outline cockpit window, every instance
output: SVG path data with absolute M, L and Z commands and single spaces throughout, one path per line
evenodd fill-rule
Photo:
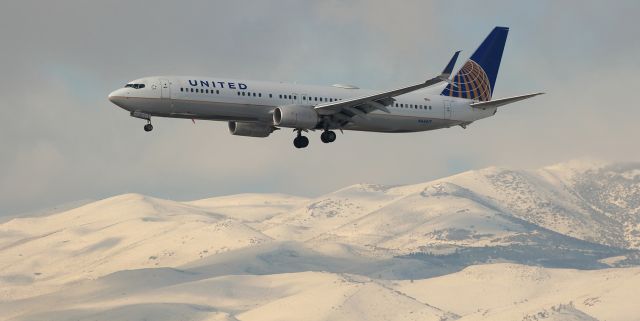
M 145 88 L 145 85 L 143 84 L 127 84 L 126 83 L 125 88 L 129 88 L 140 89 Z

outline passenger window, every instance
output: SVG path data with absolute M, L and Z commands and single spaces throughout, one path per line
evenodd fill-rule
M 261 93 L 258 93 L 258 97 L 261 97 Z
M 216 90 L 216 94 L 219 94 L 219 90 Z
M 184 90 L 184 88 L 180 88 L 180 91 L 183 92 Z
M 269 94 L 269 98 L 272 98 L 272 94 Z
M 240 96 L 241 94 L 241 92 L 237 92 L 237 95 Z
M 191 90 L 192 94 L 194 91 L 194 89 L 192 87 Z

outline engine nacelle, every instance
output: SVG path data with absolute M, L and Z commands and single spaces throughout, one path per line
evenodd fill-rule
M 318 114 L 313 106 L 295 105 L 287 105 L 275 109 L 273 115 L 273 121 L 275 126 L 303 129 L 314 129 L 320 120 Z
M 273 126 L 269 125 L 254 123 L 242 122 L 228 121 L 229 130 L 232 135 L 242 136 L 257 137 L 268 137 L 275 129 Z

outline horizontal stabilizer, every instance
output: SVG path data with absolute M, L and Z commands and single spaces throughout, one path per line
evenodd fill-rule
M 526 99 L 543 94 L 545 93 L 533 93 L 524 95 L 505 98 L 490 100 L 492 101 L 486 101 L 474 103 L 470 104 L 471 107 L 478 108 L 487 108 L 498 107 Z

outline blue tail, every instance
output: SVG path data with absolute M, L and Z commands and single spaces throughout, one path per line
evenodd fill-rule
M 487 101 L 491 100 L 492 95 L 509 29 L 506 27 L 495 27 L 474 53 L 453 78 L 452 81 L 455 87 L 449 84 L 440 95 L 447 96 L 465 98 L 480 101 Z

